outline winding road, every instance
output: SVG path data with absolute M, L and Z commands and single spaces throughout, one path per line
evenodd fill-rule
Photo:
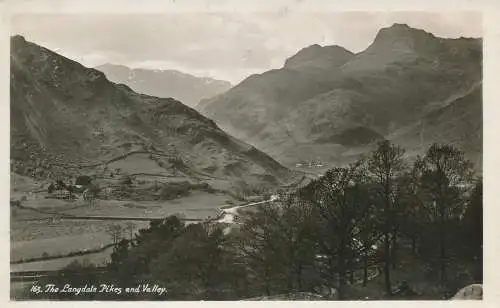
M 268 200 L 260 201 L 237 206 L 235 206 L 228 208 L 219 208 L 219 211 L 221 211 L 220 218 L 218 218 L 217 222 L 222 223 L 228 223 L 230 224 L 235 223 L 234 219 L 237 214 L 237 210 L 243 208 L 256 205 L 268 203 L 279 199 L 278 195 L 274 195 Z

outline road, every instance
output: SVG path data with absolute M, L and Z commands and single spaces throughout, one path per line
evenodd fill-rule
M 234 219 L 237 214 L 237 210 L 243 208 L 256 205 L 268 203 L 279 199 L 278 195 L 274 195 L 268 200 L 267 200 L 256 202 L 251 203 L 243 205 L 236 206 L 228 208 L 220 208 L 218 209 L 222 212 L 220 216 L 222 216 L 217 221 L 217 222 L 222 223 L 227 223 L 231 224 L 234 223 Z
M 82 216 L 50 211 L 43 211 L 35 208 L 24 206 L 20 204 L 11 202 L 11 205 L 22 209 L 29 210 L 48 215 L 53 215 L 53 217 L 35 218 L 26 219 L 21 221 L 35 221 L 56 219 L 59 220 L 105 220 L 128 221 L 143 221 L 162 220 L 166 217 L 155 217 L 133 216 Z M 217 221 L 223 223 L 233 223 L 234 217 L 238 209 L 251 206 L 262 204 L 274 201 L 278 199 L 278 195 L 274 195 L 268 200 L 267 200 L 240 205 L 236 205 L 232 207 L 226 208 L 226 206 L 221 206 L 218 208 L 219 216 L 213 219 L 208 218 L 208 221 Z M 207 221 L 207 218 L 180 218 L 181 221 L 188 222 L 200 222 Z

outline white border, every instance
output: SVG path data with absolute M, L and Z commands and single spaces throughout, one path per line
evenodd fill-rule
M 0 65 L 1 69 L 0 86 L 0 122 L 2 126 L 0 133 L 2 143 L 0 165 L 1 182 L 0 193 L 5 202 L 0 206 L 2 223 L 1 224 L 0 241 L 5 249 L 0 249 L 2 283 L 0 287 L 2 302 L 9 301 L 9 263 L 10 253 L 9 218 L 10 214 L 8 202 L 9 196 L 9 94 L 9 15 L 13 13 L 27 12 L 40 13 L 80 13 L 85 12 L 121 14 L 130 13 L 192 12 L 196 11 L 221 12 L 250 11 L 257 12 L 286 10 L 295 12 L 328 11 L 438 11 L 482 11 L 484 27 L 484 99 L 483 116 L 484 144 L 483 150 L 484 202 L 484 300 L 480 302 L 462 301 L 447 302 L 431 301 L 411 301 L 335 302 L 174 302 L 143 302 L 139 305 L 164 307 L 168 305 L 187 307 L 198 306 L 208 307 L 261 306 L 278 306 L 291 305 L 298 307 L 342 305 L 342 307 L 384 307 L 388 305 L 415 307 L 423 305 L 434 307 L 445 305 L 452 305 L 458 307 L 500 307 L 500 271 L 496 265 L 500 255 L 499 224 L 496 220 L 500 213 L 500 203 L 496 197 L 500 176 L 496 171 L 500 170 L 500 141 L 500 101 L 500 1 L 434 0 L 407 1 L 397 0 L 374 1 L 370 0 L 301 0 L 289 1 L 283 0 L 265 1 L 193 0 L 58 0 L 0 0 Z M 8 302 L 9 306 L 21 306 L 50 307 L 54 305 L 63 307 L 96 305 L 136 307 L 139 302 L 32 302 Z

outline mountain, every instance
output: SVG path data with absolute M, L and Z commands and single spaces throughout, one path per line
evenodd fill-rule
M 320 47 L 314 45 L 300 51 L 295 57 L 290 58 L 282 69 L 276 69 L 260 74 L 252 75 L 228 91 L 209 99 L 201 101 L 196 108 L 209 117 L 215 120 L 225 128 L 242 138 L 247 139 L 258 134 L 269 124 L 279 120 L 290 111 L 298 107 L 298 104 L 319 94 L 328 91 L 335 80 L 341 67 L 348 59 L 352 58 L 353 54 L 338 46 Z M 321 59 L 312 60 L 316 54 L 328 55 L 325 60 Z M 316 68 L 322 63 L 331 63 L 330 67 Z M 332 61 L 336 54 L 341 60 Z M 328 54 L 333 53 L 333 57 Z
M 338 46 L 324 46 L 314 45 L 303 49 L 286 61 L 284 67 L 249 77 L 225 93 L 200 102 L 198 109 L 205 115 L 215 120 L 223 129 L 263 150 L 282 163 L 293 164 L 300 160 L 320 159 L 336 164 L 341 164 L 370 149 L 374 142 L 385 138 L 428 117 L 429 110 L 472 91 L 480 85 L 482 78 L 482 40 L 470 38 L 449 39 L 436 37 L 430 33 L 400 23 L 381 29 L 370 46 L 364 51 L 354 54 Z M 479 136 L 478 130 L 482 129 L 482 119 L 477 112 L 467 112 L 462 109 L 463 114 L 447 112 L 447 123 L 456 123 L 452 132 L 431 137 L 443 143 L 457 138 L 452 134 L 464 123 L 474 123 L 475 132 L 470 136 Z M 478 138 L 474 137 L 456 143 L 464 146 L 466 151 L 477 151 Z M 475 100 L 473 109 L 482 104 L 481 96 L 475 95 L 470 100 Z M 420 138 L 413 140 L 410 134 L 404 144 L 420 143 Z M 468 121 L 453 121 L 464 116 Z
M 171 97 L 176 99 L 191 107 L 197 104 L 201 99 L 208 98 L 228 90 L 232 85 L 228 82 L 205 77 L 197 77 L 174 70 L 154 70 L 138 68 L 132 69 L 122 65 L 108 64 L 104 64 L 94 68 L 105 74 L 108 79 L 116 83 L 121 83 L 126 85 L 136 92 L 140 93 L 164 98 Z
M 419 154 L 426 149 L 434 142 L 441 142 L 445 141 L 456 146 L 465 152 L 479 170 L 482 164 L 482 84 L 478 84 L 467 92 L 437 106 L 433 106 L 420 120 L 399 129 L 387 136 L 388 139 L 404 147 L 411 153 Z
M 137 173 L 151 172 L 160 173 L 166 176 L 186 178 L 206 178 L 226 180 L 230 183 L 242 182 L 249 183 L 276 183 L 289 175 L 289 171 L 270 157 L 251 146 L 225 133 L 211 120 L 203 116 L 193 109 L 172 98 L 160 98 L 136 93 L 127 86 L 110 82 L 102 72 L 81 65 L 47 49 L 27 41 L 22 36 L 13 36 L 11 40 L 11 84 L 10 88 L 11 132 L 11 162 L 24 167 L 24 173 L 46 177 L 57 171 L 64 175 L 85 172 L 85 168 L 100 167 L 127 158 L 127 166 L 137 169 Z

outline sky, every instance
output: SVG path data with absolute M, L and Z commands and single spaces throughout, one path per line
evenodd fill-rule
M 353 52 L 362 51 L 371 43 L 380 29 L 396 23 L 405 23 L 412 27 L 423 29 L 440 37 L 482 37 L 482 22 L 480 13 L 468 12 L 431 13 L 425 12 L 352 12 L 334 13 L 330 12 L 232 13 L 187 12 L 183 13 L 141 14 L 45 14 L 24 13 L 11 16 L 11 34 L 21 34 L 27 39 L 90 67 L 106 63 L 120 64 L 135 68 L 174 69 L 197 76 L 226 80 L 236 84 L 252 74 L 282 67 L 286 59 L 305 47 L 313 44 L 326 45 L 339 45 Z

